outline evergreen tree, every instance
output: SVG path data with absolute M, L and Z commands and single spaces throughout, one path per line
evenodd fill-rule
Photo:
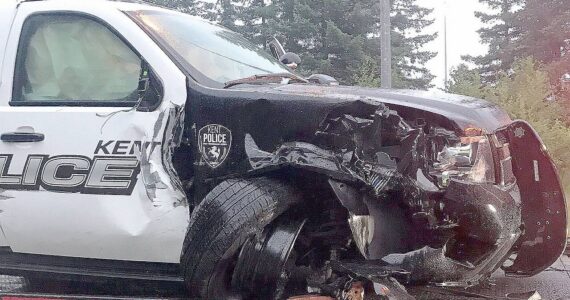
M 550 77 L 551 85 L 555 86 L 559 86 L 560 80 L 564 74 L 570 73 L 570 22 L 570 3 L 566 0 L 527 0 L 524 8 L 517 15 L 516 23 L 521 29 L 521 36 L 516 44 L 515 55 L 522 57 L 532 56 L 536 60 L 545 65 Z
M 379 61 L 381 57 L 380 49 L 379 28 L 380 4 L 375 0 L 275 0 L 265 8 L 268 33 L 273 33 L 283 41 L 286 49 L 300 54 L 303 59 L 302 70 L 308 73 L 323 73 L 331 75 L 346 84 L 357 84 L 355 73 L 361 72 L 363 68 L 371 72 L 365 76 L 378 79 L 380 75 L 378 68 L 373 70 L 368 66 L 371 60 Z M 417 5 L 415 0 L 394 0 L 392 15 L 392 34 L 394 81 L 395 87 L 420 89 L 430 87 L 433 76 L 425 67 L 425 63 L 436 55 L 435 53 L 421 50 L 422 46 L 436 38 L 436 34 L 423 34 L 423 29 L 434 22 L 428 17 L 432 10 L 423 8 Z M 379 82 L 377 79 L 368 82 Z
M 208 3 L 206 6 L 207 10 L 206 17 L 211 20 L 231 30 L 236 31 L 238 27 L 237 23 L 240 21 L 239 13 L 243 8 L 238 1 L 228 0 L 218 0 L 213 4 Z
M 159 6 L 177 10 L 181 12 L 187 13 L 189 14 L 196 15 L 200 14 L 202 7 L 203 3 L 199 0 L 146 0 L 146 2 Z
M 424 29 L 433 24 L 434 20 L 430 16 L 434 9 L 427 9 L 417 5 L 416 0 L 394 0 L 392 4 L 392 44 L 394 76 L 394 87 L 399 88 L 425 89 L 431 87 L 431 82 L 434 78 L 433 74 L 425 67 L 426 63 L 438 54 L 434 52 L 422 50 L 423 46 L 437 38 L 437 34 L 428 34 L 424 33 Z
M 450 73 L 450 80 L 447 84 L 447 90 L 451 93 L 474 97 L 479 98 L 485 98 L 485 89 L 481 77 L 477 69 L 471 69 L 465 64 L 461 64 L 454 68 Z
M 514 61 L 513 48 L 514 43 L 520 35 L 521 31 L 516 25 L 515 19 L 518 11 L 525 0 L 480 0 L 480 2 L 485 4 L 493 11 L 489 13 L 485 12 L 476 12 L 475 15 L 487 26 L 478 30 L 482 43 L 489 45 L 489 50 L 486 55 L 474 57 L 465 55 L 464 59 L 469 61 L 478 66 L 483 82 L 490 83 L 496 82 L 499 71 L 506 71 L 510 68 Z

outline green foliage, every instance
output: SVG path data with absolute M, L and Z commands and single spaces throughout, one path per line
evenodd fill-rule
M 173 9 L 186 13 L 193 14 L 197 14 L 201 10 L 202 6 L 199 0 L 144 0 L 147 2 L 155 5 Z
M 547 100 L 551 93 L 547 74 L 531 57 L 514 62 L 511 72 L 498 74 L 496 84 L 484 86 L 481 83 L 477 70 L 470 69 L 465 65 L 461 65 L 452 72 L 453 81 L 450 85 L 450 90 L 455 93 L 486 99 L 501 106 L 510 114 L 512 119 L 521 119 L 527 121 L 536 129 L 559 168 L 565 186 L 570 187 L 570 140 L 570 129 L 566 123 L 559 102 Z
M 485 91 L 479 71 L 474 69 L 470 69 L 466 64 L 461 64 L 450 72 L 450 76 L 451 80 L 447 84 L 447 91 L 451 93 L 474 97 L 479 98 L 485 98 Z
M 514 61 L 528 57 L 532 57 L 544 66 L 544 70 L 548 72 L 551 85 L 560 88 L 560 80 L 564 74 L 570 73 L 570 22 L 570 3 L 566 0 L 479 0 L 491 9 L 492 13 L 477 12 L 476 16 L 486 25 L 478 31 L 482 42 L 489 45 L 489 51 L 486 55 L 474 57 L 465 55 L 464 59 L 476 64 L 485 83 L 496 83 L 501 72 L 509 72 Z
M 570 164 L 570 151 L 567 150 L 570 145 L 570 129 L 565 122 L 560 105 L 555 101 L 550 101 L 546 100 L 550 94 L 550 87 L 548 79 L 548 74 L 537 66 L 536 62 L 530 58 L 526 58 L 515 63 L 513 67 L 514 75 L 510 76 L 503 75 L 500 77 L 497 85 L 490 94 L 488 99 L 499 104 L 509 112 L 513 118 L 525 120 L 532 124 L 540 135 L 563 174 L 565 179 L 570 179 L 567 175 Z
M 515 59 L 512 53 L 514 47 L 514 43 L 520 35 L 520 31 L 517 26 L 515 21 L 517 14 L 515 13 L 520 6 L 524 3 L 524 0 L 478 0 L 482 3 L 486 4 L 491 12 L 476 12 L 475 14 L 485 26 L 478 31 L 481 38 L 482 43 L 489 45 L 489 50 L 487 54 L 480 56 L 465 56 L 464 59 L 477 65 L 482 81 L 488 83 L 492 83 L 496 82 L 498 73 L 508 71 Z
M 501 105 L 515 118 L 527 120 L 537 129 L 561 170 L 566 187 L 570 188 L 570 132 L 567 118 L 569 91 L 562 88 L 561 79 L 564 74 L 570 74 L 570 5 L 568 0 L 479 0 L 491 9 L 491 13 L 475 13 L 485 25 L 479 32 L 482 42 L 489 45 L 489 53 L 483 56 L 464 58 L 477 65 L 477 71 L 462 67 L 455 76 L 459 80 L 450 84 L 451 91 L 488 99 Z M 476 77 L 474 73 L 479 73 L 483 85 L 482 89 Z
M 354 84 L 358 86 L 369 87 L 380 87 L 381 81 L 377 73 L 379 67 L 377 61 L 369 57 L 362 64 L 359 68 L 353 71 L 353 80 Z
M 559 86 L 562 75 L 570 72 L 570 22 L 570 3 L 566 0 L 527 0 L 524 8 L 517 13 L 515 23 L 520 30 L 520 38 L 516 41 L 514 50 L 510 55 L 518 57 L 526 57 L 531 56 L 536 60 L 545 66 L 549 74 L 552 86 Z

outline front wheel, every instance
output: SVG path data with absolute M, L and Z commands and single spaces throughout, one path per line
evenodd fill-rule
M 240 298 L 240 296 L 232 293 L 231 284 L 234 265 L 241 246 L 253 235 L 261 235 L 264 228 L 295 203 L 301 201 L 301 194 L 289 184 L 280 180 L 264 178 L 234 179 L 225 181 L 213 189 L 196 208 L 191 217 L 189 229 L 184 244 L 181 260 L 187 287 L 192 296 L 200 297 L 206 299 L 225 299 Z

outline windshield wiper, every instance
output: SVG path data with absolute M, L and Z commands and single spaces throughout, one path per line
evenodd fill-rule
M 285 79 L 291 79 L 288 83 L 295 82 L 306 83 L 310 83 L 306 79 L 291 73 L 271 73 L 269 74 L 261 74 L 239 79 L 226 82 L 224 88 L 229 88 L 237 85 L 244 84 L 255 84 L 274 83 L 278 83 Z

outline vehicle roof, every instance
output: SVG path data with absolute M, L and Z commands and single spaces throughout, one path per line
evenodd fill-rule
M 120 10 L 130 10 L 148 8 L 161 9 L 157 7 L 143 1 L 139 0 L 91 0 L 87 1 L 81 1 L 81 4 L 87 6 L 91 5 L 94 6 L 104 6 L 108 8 L 113 7 Z M 22 3 L 40 2 L 67 3 L 80 1 L 78 0 L 7 0 L 1 0 L 0 2 L 16 3 L 18 5 Z

